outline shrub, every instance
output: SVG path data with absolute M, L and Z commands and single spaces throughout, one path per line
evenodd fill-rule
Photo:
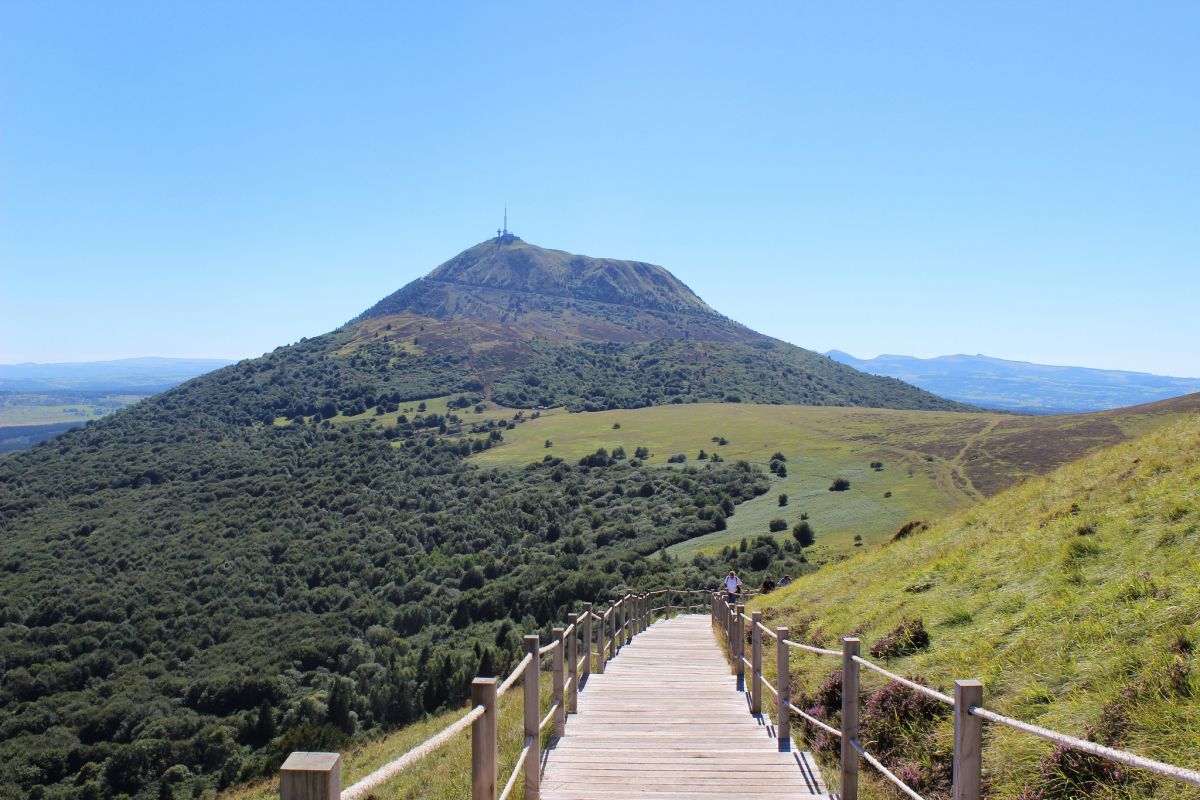
M 815 541 L 815 535 L 812 526 L 806 521 L 802 521 L 794 526 L 792 530 L 792 534 L 797 543 L 802 547 L 807 547 L 813 545 Z
M 831 491 L 847 491 L 850 487 L 850 480 L 843 478 L 836 478 L 828 489 Z
M 784 507 L 788 505 L 788 495 L 785 493 L 778 495 L 778 507 Z
M 928 730 L 928 723 L 947 714 L 950 709 L 937 701 L 896 682 L 889 682 L 868 698 L 863 709 L 863 731 L 877 756 L 886 762 L 893 761 L 911 751 L 907 745 L 910 738 L 924 730 Z M 928 683 L 918 678 L 913 679 L 919 683 Z
M 907 656 L 928 648 L 930 643 L 930 638 L 921 619 L 904 620 L 884 637 L 874 643 L 870 650 L 871 657 L 888 659 Z
M 773 533 L 786 530 L 787 524 L 785 520 L 777 518 L 769 521 L 769 531 Z
M 668 463 L 683 463 L 687 460 L 685 454 L 674 454 L 667 458 Z

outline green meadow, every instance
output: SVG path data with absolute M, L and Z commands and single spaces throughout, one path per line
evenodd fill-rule
M 896 421 L 918 415 L 927 422 L 955 426 L 965 421 L 963 414 L 820 407 L 729 404 L 665 405 L 641 409 L 547 416 L 505 432 L 505 443 L 471 459 L 484 466 L 523 465 L 551 454 L 572 462 L 601 448 L 623 447 L 631 458 L 638 446 L 650 449 L 645 463 L 672 467 L 704 465 L 698 458 L 701 450 L 729 461 L 746 460 L 767 468 L 775 452 L 785 455 L 786 478 L 773 475 L 770 492 L 738 506 L 726 529 L 670 547 L 670 554 L 687 558 L 698 552 L 710 552 L 748 537 L 767 534 L 771 519 L 784 519 L 788 528 L 774 535 L 782 540 L 805 513 L 818 538 L 812 556 L 818 561 L 854 547 L 856 534 L 865 542 L 879 541 L 910 520 L 939 516 L 975 501 L 976 492 L 953 478 L 953 463 L 921 452 L 905 435 L 895 435 Z M 850 480 L 849 491 L 829 491 L 836 477 Z M 668 464 L 668 458 L 678 453 L 687 456 L 684 464 Z M 779 494 L 788 495 L 787 506 L 779 506 Z M 882 470 L 872 469 L 871 462 L 882 462 Z
M 669 553 L 684 558 L 738 544 L 742 538 L 767 534 L 770 521 L 783 518 L 787 527 L 774 535 L 782 541 L 805 513 L 817 536 L 808 557 L 817 564 L 838 559 L 857 548 L 888 539 L 908 521 L 936 519 L 1107 446 L 1128 440 L 1197 410 L 1199 395 L 1139 407 L 1092 414 L 1035 417 L 995 413 L 970 413 L 811 406 L 702 403 L 583 413 L 549 410 L 504 433 L 503 443 L 470 459 L 485 466 L 521 466 L 554 455 L 573 463 L 599 449 L 623 447 L 630 458 L 640 446 L 650 450 L 645 463 L 667 467 L 702 465 L 700 450 L 728 461 L 745 460 L 767 468 L 775 452 L 786 456 L 786 477 L 773 476 L 770 492 L 738 506 L 726 529 L 671 546 Z M 851 481 L 848 491 L 829 491 L 836 477 Z M 514 410 L 490 407 L 492 413 L 510 418 Z M 679 453 L 687 457 L 683 464 L 670 464 L 667 459 Z M 779 494 L 788 495 L 787 506 L 779 506 Z

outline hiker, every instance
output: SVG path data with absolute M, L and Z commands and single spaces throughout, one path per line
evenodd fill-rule
M 735 571 L 731 570 L 725 580 L 725 587 L 727 594 L 727 602 L 732 603 L 737 603 L 742 584 Z
M 771 592 L 776 588 L 776 583 L 770 574 L 767 574 L 764 578 L 759 591 L 763 594 Z
M 778 586 L 779 588 L 783 588 L 790 585 L 793 580 L 790 575 L 786 575 L 779 581 Z

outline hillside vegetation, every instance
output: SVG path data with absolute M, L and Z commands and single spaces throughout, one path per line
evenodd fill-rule
M 1200 764 L 1200 703 L 1195 650 L 1200 641 L 1200 419 L 1193 415 L 1138 440 L 1112 448 L 1013 489 L 905 539 L 877 547 L 811 575 L 758 601 L 772 625 L 790 625 L 793 639 L 836 648 L 840 635 L 855 634 L 894 670 L 948 691 L 960 677 L 983 680 L 986 707 L 1027 721 L 1196 769 Z M 991 796 L 1023 799 L 1192 797 L 1196 792 L 1135 771 L 1112 769 L 1093 759 L 1057 751 L 1041 740 L 989 725 L 985 727 L 985 768 Z M 864 670 L 866 735 L 883 759 L 931 796 L 947 796 L 952 735 L 951 719 L 938 707 L 882 683 Z M 796 653 L 792 660 L 793 697 L 816 715 L 836 719 L 840 701 L 839 662 Z M 831 742 L 817 736 L 809 744 L 828 753 Z M 876 785 L 872 797 L 891 797 Z
M 1000 414 L 927 412 L 876 409 L 703 403 L 584 414 L 545 413 L 506 434 L 502 444 L 472 456 L 472 462 L 490 466 L 518 466 L 539 461 L 548 453 L 573 463 L 601 448 L 634 454 L 641 447 L 650 451 L 641 460 L 648 465 L 671 466 L 670 458 L 684 456 L 683 464 L 701 464 L 700 452 L 729 461 L 746 460 L 768 471 L 773 455 L 783 454 L 785 469 L 770 472 L 771 490 L 742 505 L 723 529 L 673 545 L 668 552 L 682 558 L 712 553 L 767 533 L 772 520 L 783 519 L 787 527 L 773 535 L 779 542 L 790 540 L 792 527 L 806 514 L 818 537 L 808 559 L 819 562 L 854 549 L 857 535 L 865 546 L 884 540 L 910 521 L 935 519 L 1016 483 L 1200 409 L 1200 394 L 1186 398 L 1108 413 L 1054 417 L 1024 417 Z M 850 480 L 849 491 L 830 492 L 832 482 L 839 477 Z M 780 494 L 788 496 L 786 505 L 779 505 Z

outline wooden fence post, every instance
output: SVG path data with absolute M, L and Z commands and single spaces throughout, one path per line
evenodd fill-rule
M 582 679 L 585 680 L 590 675 L 592 667 L 593 637 L 592 621 L 593 613 L 593 603 L 583 603 L 584 613 L 582 624 L 582 637 L 585 654 L 585 658 L 582 667 Z
M 776 732 L 778 748 L 780 752 L 790 751 L 790 667 L 789 663 L 790 651 L 785 643 L 789 634 L 789 627 L 777 627 L 775 631 L 777 639 L 776 644 L 777 676 L 776 680 L 777 702 L 777 728 Z
M 617 654 L 618 648 L 617 644 L 618 640 L 618 623 L 620 615 L 620 600 L 612 606 L 610 624 L 610 636 L 609 659 L 613 659 Z
M 568 627 L 573 628 L 571 634 L 567 639 L 567 672 L 569 687 L 567 691 L 567 711 L 572 714 L 577 713 L 577 705 L 579 674 L 578 661 L 578 644 L 580 624 L 579 615 L 573 613 L 568 615 Z
M 524 722 L 523 726 L 525 739 L 531 743 L 527 754 L 524 769 L 525 795 L 526 800 L 540 800 L 540 764 L 541 760 L 540 713 L 540 658 L 539 654 L 540 640 L 538 635 L 533 634 L 523 637 L 526 652 L 532 656 L 525 669 L 523 681 Z
M 552 653 L 552 702 L 555 706 L 552 726 L 554 736 L 561 737 L 565 734 L 566 705 L 565 700 L 565 640 L 563 628 L 553 628 L 551 637 L 556 645 Z
M 970 713 L 972 706 L 982 706 L 983 686 L 978 680 L 959 680 L 955 682 L 953 779 L 952 800 L 981 800 L 982 749 L 982 719 Z
M 737 672 L 737 690 L 743 693 L 745 689 L 745 662 L 744 653 L 745 647 L 744 624 L 745 617 L 743 605 L 739 604 L 736 607 L 736 615 L 734 625 L 734 634 L 737 646 L 733 648 Z
M 497 800 L 497 749 L 498 745 L 497 732 L 497 680 L 493 677 L 486 678 L 478 677 L 473 680 L 471 687 L 471 699 L 472 707 L 482 705 L 486 711 L 472 723 L 471 741 L 472 747 L 472 800 Z
M 341 756 L 337 753 L 303 752 L 292 752 L 280 767 L 280 800 L 340 800 L 341 790 Z
M 762 668 L 762 640 L 760 627 L 762 615 L 760 611 L 754 611 L 751 616 L 752 652 L 751 697 L 751 713 L 755 715 L 761 714 L 761 708 L 762 688 L 761 684 Z
M 858 764 L 859 756 L 851 741 L 857 741 L 859 733 L 859 665 L 853 659 L 860 653 L 860 639 L 852 637 L 843 638 L 842 695 L 841 728 L 841 791 L 840 795 L 843 800 L 858 800 Z
M 634 640 L 634 626 L 636 623 L 634 620 L 636 615 L 634 607 L 637 603 L 637 599 L 632 595 L 625 595 L 625 602 L 622 614 L 622 626 L 624 629 L 624 644 L 628 644 Z

